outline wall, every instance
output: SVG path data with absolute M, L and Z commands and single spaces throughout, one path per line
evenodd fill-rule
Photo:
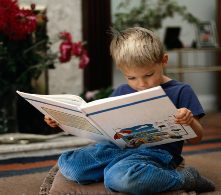
M 183 75 L 183 81 L 189 83 L 193 88 L 197 94 L 201 103 L 206 111 L 208 112 L 216 110 L 217 100 L 217 82 L 216 73 L 206 72 L 202 73 L 187 73 Z M 216 18 L 216 0 L 206 1 L 208 0 L 176 0 L 180 5 L 184 5 L 187 7 L 188 11 L 192 13 L 202 21 L 211 21 L 215 22 Z M 159 31 L 161 37 L 163 40 L 164 31 L 165 27 L 170 26 L 181 26 L 182 30 L 180 36 L 180 40 L 184 43 L 185 47 L 191 47 L 192 41 L 196 40 L 196 27 L 184 21 L 178 16 L 172 19 L 166 19 L 163 24 L 164 28 Z M 198 53 L 191 52 L 183 56 L 183 64 L 189 66 L 193 65 L 200 66 L 210 66 L 216 64 L 215 55 L 213 52 L 203 52 L 196 52 Z M 173 66 L 174 59 L 171 55 L 170 62 Z
M 182 81 L 189 83 L 193 88 L 196 92 L 203 106 L 206 111 L 215 111 L 217 102 L 217 82 L 216 73 L 207 72 L 205 73 L 187 73 L 182 76 Z M 212 1 L 204 0 L 177 0 L 178 4 L 186 6 L 188 11 L 194 14 L 198 18 L 202 21 L 216 21 L 216 0 L 210 0 Z M 163 42 L 166 27 L 178 26 L 182 28 L 180 38 L 185 47 L 191 47 L 192 41 L 196 40 L 196 27 L 182 20 L 180 16 L 177 15 L 173 18 L 166 18 L 163 22 L 163 27 L 156 32 Z M 206 66 L 211 65 L 215 65 L 215 57 L 214 53 L 203 52 L 195 54 L 193 52 L 183 57 L 184 61 L 182 63 L 188 66 L 195 65 Z M 118 70 L 117 71 L 114 66 L 114 87 L 118 86 L 121 83 L 125 83 L 124 79 L 121 75 Z M 118 5 L 122 1 L 118 0 L 112 0 L 112 20 L 114 20 L 114 14 Z M 173 54 L 169 56 L 169 61 L 168 66 L 174 66 L 177 62 L 177 56 Z M 135 4 L 137 4 L 137 1 L 131 1 Z
M 211 20 L 215 21 L 216 17 L 216 0 L 209 0 L 211 1 L 205 0 L 176 0 L 179 5 L 181 5 L 186 6 L 188 11 L 198 18 L 203 21 L 211 21 Z M 192 42 L 195 38 L 195 27 L 192 25 L 183 20 L 182 19 L 179 15 L 175 15 L 175 17 L 173 18 L 166 18 L 163 22 L 163 28 L 157 31 L 158 35 L 161 37 L 162 41 L 164 37 L 165 27 L 170 26 L 178 26 L 182 27 L 181 35 L 180 36 L 181 40 L 187 47 L 191 45 Z M 113 22 L 114 20 L 114 14 L 115 14 L 117 10 L 117 6 L 124 0 L 111 0 L 112 18 Z M 130 7 L 135 6 L 140 2 L 138 1 L 130 1 Z M 154 0 L 148 0 L 148 2 L 151 1 L 156 1 Z
M 29 5 L 30 3 L 34 3 L 37 5 L 45 6 L 47 10 L 47 14 L 48 20 L 47 28 L 48 34 L 52 42 L 56 39 L 56 36 L 60 33 L 58 32 L 66 31 L 70 32 L 73 36 L 74 41 L 78 41 L 82 40 L 82 34 L 81 11 L 81 0 L 67 0 L 63 1 L 59 0 L 19 0 L 19 3 L 23 5 Z M 69 63 L 61 64 L 57 63 L 56 65 L 55 63 L 56 69 L 49 70 L 49 93 L 52 94 L 67 93 L 78 94 L 82 92 L 82 79 L 83 81 L 82 74 L 82 70 L 78 69 L 78 61 L 79 60 L 75 59 Z M 52 47 L 53 51 L 58 51 L 58 43 L 54 43 Z

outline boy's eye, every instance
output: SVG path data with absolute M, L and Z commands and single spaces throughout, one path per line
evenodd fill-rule
M 144 76 L 149 77 L 153 75 L 155 73 L 151 73 Z
M 134 80 L 136 78 L 134 77 L 127 77 L 128 80 Z

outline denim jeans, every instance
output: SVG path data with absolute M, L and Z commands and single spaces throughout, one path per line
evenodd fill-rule
M 104 186 L 112 191 L 126 192 L 138 195 L 151 194 L 164 191 L 181 189 L 184 184 L 185 179 L 183 177 L 173 166 L 172 161 L 172 156 L 167 151 L 142 147 L 133 149 L 121 149 L 109 142 L 105 142 L 89 146 L 79 149 L 63 153 L 58 160 L 58 165 L 61 172 L 65 177 L 81 184 L 86 184 L 95 182 L 104 181 Z

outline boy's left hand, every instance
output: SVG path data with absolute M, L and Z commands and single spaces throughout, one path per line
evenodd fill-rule
M 175 117 L 175 123 L 181 124 L 190 125 L 194 118 L 192 112 L 186 108 L 182 108 L 178 109 L 178 111 Z

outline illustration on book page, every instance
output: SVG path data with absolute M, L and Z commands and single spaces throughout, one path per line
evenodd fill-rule
M 169 116 L 167 120 L 155 122 L 156 123 L 148 123 L 137 125 L 132 127 L 128 127 L 123 129 L 116 129 L 116 134 L 115 132 L 114 139 L 116 140 L 121 139 L 126 143 L 125 146 L 128 147 L 137 147 L 143 144 L 149 144 L 158 142 L 162 142 L 169 139 L 174 141 L 178 141 L 182 139 L 184 136 L 188 135 L 188 132 L 184 129 L 182 125 L 174 124 L 174 118 L 173 116 Z

